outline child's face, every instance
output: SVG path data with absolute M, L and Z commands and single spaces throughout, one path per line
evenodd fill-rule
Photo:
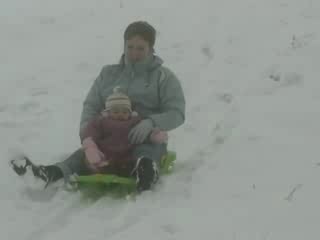
M 121 107 L 114 107 L 112 108 L 111 108 L 109 112 L 111 119 L 116 120 L 121 120 L 119 121 L 128 120 L 130 116 L 130 111 L 128 109 Z

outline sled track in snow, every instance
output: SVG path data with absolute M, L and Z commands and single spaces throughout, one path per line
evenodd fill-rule
M 192 155 L 182 162 L 177 159 L 175 173 L 167 178 L 166 179 L 167 184 L 164 190 L 165 192 L 167 188 L 171 188 L 168 182 L 174 182 L 179 183 L 179 191 L 177 191 L 177 185 L 173 186 L 172 192 L 176 192 L 176 197 L 188 198 L 190 191 L 190 185 L 194 179 L 193 178 L 194 174 L 199 171 L 204 167 L 208 167 L 213 171 L 218 167 L 219 159 L 212 159 L 212 156 L 214 156 L 226 142 L 231 135 L 233 130 L 237 125 L 239 116 L 238 112 L 239 110 L 236 103 L 231 95 L 228 96 L 233 100 L 227 101 L 222 101 L 218 102 L 219 108 L 223 107 L 225 110 L 222 118 L 214 123 L 211 130 L 207 136 L 207 144 L 198 148 L 196 152 L 192 153 Z M 210 118 L 206 120 L 210 123 Z

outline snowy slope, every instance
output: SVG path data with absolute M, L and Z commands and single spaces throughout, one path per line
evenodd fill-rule
M 319 239 L 320 161 L 318 152 L 320 139 L 320 86 L 319 82 L 320 42 L 320 2 L 313 0 L 304 1 L 288 0 L 226 0 L 172 1 L 138 0 L 86 1 L 82 0 L 30 1 L 2 0 L 0 11 L 0 74 L 1 78 L 0 99 L 0 177 L 1 239 L 28 240 L 75 239 L 79 240 L 122 239 L 195 239 L 270 240 Z M 38 163 L 49 164 L 64 158 L 79 146 L 78 125 L 82 102 L 90 86 L 103 65 L 118 61 L 123 47 L 123 31 L 129 22 L 142 19 L 149 21 L 158 31 L 156 51 L 180 78 L 187 97 L 187 121 L 183 126 L 170 134 L 170 147 L 179 153 L 176 173 L 162 180 L 153 193 L 146 192 L 133 201 L 103 198 L 95 203 L 83 203 L 78 195 L 61 191 L 55 194 L 26 191 L 25 179 L 18 178 L 8 167 L 8 159 L 22 152 L 26 153 Z

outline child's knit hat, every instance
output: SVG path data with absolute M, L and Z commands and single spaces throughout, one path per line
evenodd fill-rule
M 115 87 L 112 94 L 108 97 L 105 103 L 105 111 L 109 111 L 112 108 L 116 106 L 123 107 L 127 109 L 131 112 L 132 111 L 131 106 L 131 102 L 128 96 L 125 94 L 121 92 L 119 87 Z

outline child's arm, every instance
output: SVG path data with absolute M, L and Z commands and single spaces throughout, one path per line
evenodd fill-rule
M 91 138 L 96 142 L 97 140 L 102 138 L 102 135 L 101 135 L 103 131 L 101 129 L 101 125 L 102 117 L 100 116 L 96 118 L 95 118 L 89 122 L 88 123 L 85 128 L 81 131 L 80 135 L 81 143 L 87 138 Z
M 109 162 L 105 161 L 105 157 L 103 153 L 101 152 L 96 144 L 91 137 L 88 137 L 83 140 L 82 146 L 85 153 L 86 158 L 85 161 L 87 165 L 87 166 L 91 171 L 95 173 L 99 172 L 99 170 L 100 168 L 108 165 L 108 163 Z

